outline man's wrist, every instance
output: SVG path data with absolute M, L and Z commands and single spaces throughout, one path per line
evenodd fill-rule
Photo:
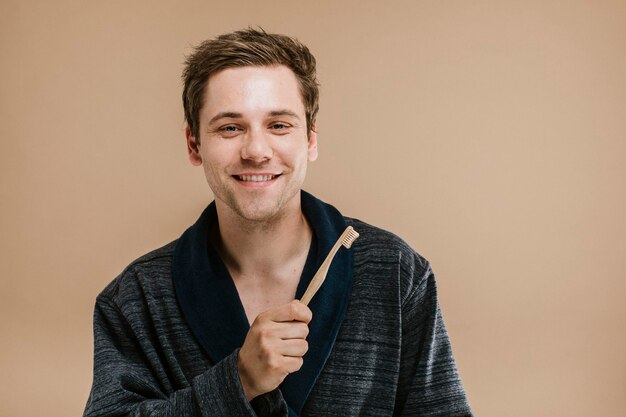
M 241 363 L 241 358 L 238 354 L 237 361 L 237 365 L 240 382 L 246 398 L 249 402 L 259 395 L 253 390 L 249 381 L 248 375 Z

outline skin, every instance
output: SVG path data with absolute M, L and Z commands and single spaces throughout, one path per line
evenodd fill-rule
M 242 385 L 248 400 L 275 389 L 289 373 L 299 370 L 308 347 L 306 339 L 312 314 L 309 309 L 294 298 L 313 232 L 301 211 L 300 194 L 308 163 L 317 159 L 317 134 L 315 126 L 307 133 L 305 111 L 297 79 L 291 70 L 284 66 L 229 68 L 212 75 L 205 90 L 204 105 L 200 112 L 200 138 L 193 137 L 188 127 L 186 133 L 188 154 L 191 164 L 203 167 L 207 181 L 214 194 L 219 221 L 219 234 L 215 243 L 234 281 L 251 326 L 238 356 L 238 365 Z M 250 181 L 252 175 L 260 176 L 265 181 Z

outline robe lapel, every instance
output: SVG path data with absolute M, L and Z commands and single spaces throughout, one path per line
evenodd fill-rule
M 242 346 L 249 327 L 247 319 L 235 286 L 226 268 L 209 241 L 209 232 L 216 223 L 217 217 L 215 203 L 211 203 L 203 212 L 197 222 L 183 233 L 176 245 L 172 261 L 172 276 L 177 298 L 184 316 L 192 332 L 213 363 L 217 363 L 226 357 L 236 348 Z
M 289 375 L 281 384 L 280 388 L 289 406 L 299 415 L 311 391 L 329 356 L 346 313 L 352 287 L 352 251 L 340 248 L 334 258 L 324 283 L 309 304 L 314 316 L 309 324 L 309 349 L 305 356 L 302 368 L 297 372 Z M 314 230 L 317 240 L 315 261 L 301 278 L 296 294 L 297 299 L 301 298 L 317 270 L 347 225 L 342 215 L 336 208 L 321 201 L 302 190 L 302 209 Z
M 178 302 L 192 332 L 211 360 L 216 364 L 243 344 L 249 325 L 235 286 L 226 268 L 209 241 L 209 232 L 217 223 L 217 214 L 214 202 L 204 210 L 197 222 L 182 235 L 175 248 L 172 265 L 172 274 Z M 314 316 L 309 326 L 309 350 L 305 356 L 302 368 L 297 372 L 289 375 L 279 387 L 289 407 L 289 416 L 298 416 L 329 356 L 346 313 L 352 286 L 352 252 L 343 248 L 338 251 L 332 263 L 325 282 L 309 305 Z M 309 254 L 296 293 L 296 298 L 301 298 L 313 276 L 336 241 L 347 226 L 343 217 L 337 209 L 302 191 L 301 196 L 302 210 L 314 230 L 314 236 Z

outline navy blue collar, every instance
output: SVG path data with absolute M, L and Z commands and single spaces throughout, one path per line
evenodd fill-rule
M 209 239 L 209 233 L 219 222 L 214 201 L 203 212 L 197 222 L 184 232 L 176 244 L 172 262 L 172 275 L 177 298 L 184 316 L 192 332 L 213 363 L 217 363 L 241 346 L 249 329 L 249 324 L 235 285 L 227 269 Z M 352 287 L 352 251 L 340 249 L 334 259 L 324 284 L 309 304 L 314 316 L 309 325 L 309 349 L 304 358 L 304 364 L 298 372 L 289 375 L 279 387 L 290 409 L 290 416 L 299 415 L 309 394 L 329 356 L 346 313 Z M 296 293 L 296 299 L 301 298 L 313 276 L 334 244 L 347 226 L 343 217 L 337 209 L 302 191 L 301 196 L 302 211 L 313 229 L 314 236 L 304 269 Z

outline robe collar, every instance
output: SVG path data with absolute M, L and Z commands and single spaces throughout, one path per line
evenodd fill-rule
M 177 299 L 186 321 L 194 335 L 213 363 L 217 363 L 242 346 L 249 328 L 248 320 L 232 278 L 209 238 L 209 233 L 218 223 L 216 207 L 214 201 L 203 212 L 197 222 L 184 232 L 176 244 L 172 261 L 172 275 Z M 298 416 L 329 356 L 346 313 L 352 287 L 352 251 L 341 248 L 335 256 L 323 285 L 309 304 L 314 316 L 309 324 L 309 334 L 307 338 L 309 349 L 304 358 L 303 366 L 298 372 L 288 375 L 279 388 L 289 407 L 290 416 Z M 300 299 L 318 268 L 347 225 L 341 213 L 334 207 L 301 190 L 301 208 L 313 230 L 312 244 L 296 292 L 296 299 Z

